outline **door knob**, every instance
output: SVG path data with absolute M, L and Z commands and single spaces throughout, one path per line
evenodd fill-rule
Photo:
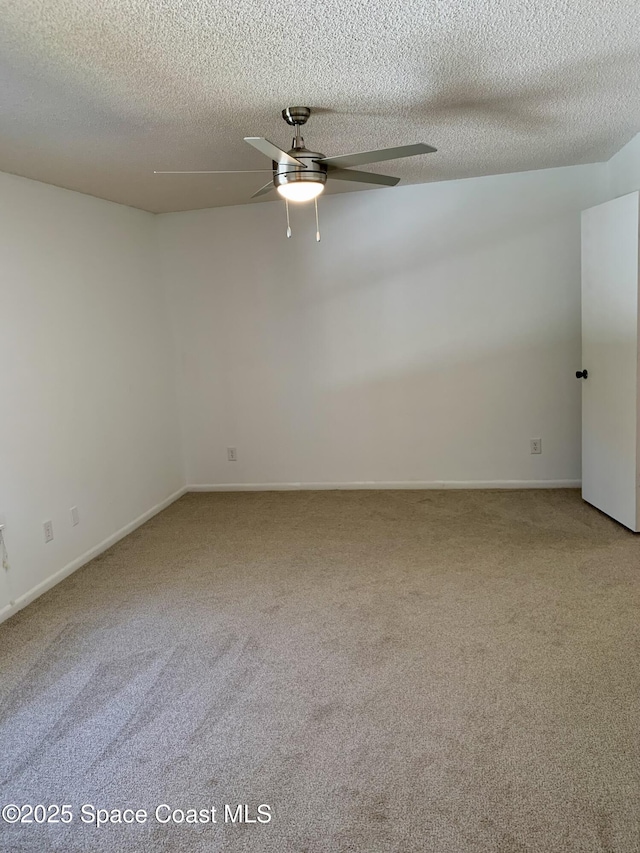
M 576 378 L 580 379 L 581 378 L 587 379 L 588 377 L 588 370 L 585 369 L 580 371 L 576 371 Z

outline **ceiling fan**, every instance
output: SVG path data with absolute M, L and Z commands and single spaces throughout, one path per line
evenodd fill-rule
M 401 179 L 385 175 L 354 170 L 350 167 L 436 152 L 435 147 L 420 143 L 351 154 L 329 157 L 306 148 L 300 130 L 310 117 L 312 110 L 308 107 L 286 107 L 282 112 L 283 119 L 296 130 L 290 151 L 284 151 L 265 138 L 257 137 L 245 137 L 245 141 L 272 160 L 272 170 L 250 170 L 158 171 L 154 174 L 210 174 L 263 172 L 272 171 L 272 179 L 250 197 L 255 198 L 275 190 L 287 201 L 303 202 L 316 199 L 324 189 L 327 179 L 358 182 L 388 186 L 395 186 Z

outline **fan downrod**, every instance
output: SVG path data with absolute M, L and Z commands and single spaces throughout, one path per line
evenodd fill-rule
M 291 126 L 298 127 L 304 125 L 311 115 L 311 110 L 309 107 L 299 106 L 294 106 L 292 107 L 288 107 L 282 110 L 282 118 Z

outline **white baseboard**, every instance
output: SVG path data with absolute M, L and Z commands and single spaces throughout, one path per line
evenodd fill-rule
M 0 611 L 0 623 L 6 620 L 68 576 L 108 549 L 181 497 L 188 490 L 185 486 L 178 490 L 156 505 L 77 558 L 18 598 L 9 605 Z
M 202 484 L 191 484 L 186 487 L 186 492 L 259 491 L 303 490 L 366 490 L 387 489 L 406 490 L 411 489 L 434 490 L 457 489 L 461 490 L 472 489 L 523 489 L 580 488 L 581 480 L 500 480 L 486 481 L 474 480 L 472 481 L 370 481 L 356 482 L 260 483 Z

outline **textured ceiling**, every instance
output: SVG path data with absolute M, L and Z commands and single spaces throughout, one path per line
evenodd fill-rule
M 329 0 L 314 3 L 279 0 L 0 0 L 0 169 L 156 212 L 244 203 L 270 176 L 154 176 L 153 169 L 262 169 L 270 163 L 241 140 L 247 135 L 265 136 L 288 148 L 292 134 L 279 115 L 284 106 L 302 104 L 317 108 L 305 130 L 307 146 L 329 155 L 419 141 L 435 145 L 439 153 L 369 167 L 413 183 L 606 160 L 640 129 L 640 4 L 635 0 Z M 363 190 L 362 185 L 340 184 L 338 190 Z

